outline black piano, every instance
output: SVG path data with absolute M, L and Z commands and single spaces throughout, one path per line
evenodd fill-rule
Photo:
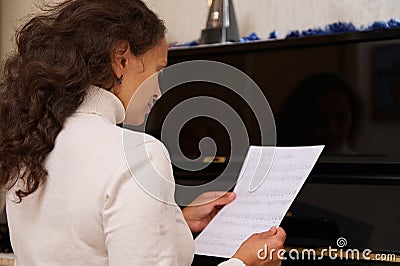
M 398 207 L 400 197 L 400 29 L 389 29 L 270 41 L 262 41 L 240 44 L 227 44 L 171 49 L 169 53 L 169 65 L 192 60 L 211 60 L 226 63 L 244 72 L 255 81 L 267 99 L 275 119 L 277 146 L 326 145 L 325 149 L 303 188 L 290 209 L 282 224 L 287 232 L 287 249 L 336 247 L 339 238 L 347 240 L 344 249 L 371 249 L 374 260 L 332 260 L 325 256 L 319 261 L 287 259 L 282 265 L 396 265 L 400 260 L 400 212 Z M 204 184 L 211 181 L 219 175 L 230 160 L 234 161 L 240 170 L 241 155 L 232 155 L 229 134 L 220 121 L 202 116 L 189 120 L 181 129 L 179 135 L 179 145 L 184 156 L 205 163 L 203 169 L 194 172 L 180 168 L 181 155 L 170 149 L 177 184 L 190 185 Z M 232 107 L 245 122 L 250 144 L 261 145 L 260 129 L 249 105 L 225 86 L 200 81 L 182 84 L 165 94 L 154 107 L 148 119 L 145 131 L 160 139 L 164 120 L 172 109 L 185 100 L 201 96 L 217 98 Z M 206 137 L 213 139 L 216 145 L 216 157 L 211 159 L 199 149 L 199 142 Z M 222 259 L 196 256 L 193 265 L 214 265 Z M 239 173 L 232 171 L 229 176 L 234 181 Z M 246 92 L 251 95 L 250 89 Z

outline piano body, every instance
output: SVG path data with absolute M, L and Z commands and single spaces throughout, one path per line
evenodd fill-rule
M 169 53 L 169 65 L 192 60 L 213 60 L 234 66 L 248 75 L 256 82 L 267 99 L 274 115 L 276 127 L 276 146 L 326 145 L 324 152 L 283 222 L 288 235 L 286 243 L 287 247 L 310 248 L 336 247 L 339 237 L 347 241 L 343 248 L 370 249 L 375 254 L 395 254 L 397 258 L 391 261 L 362 261 L 330 260 L 318 261 L 286 260 L 283 265 L 361 265 L 391 265 L 399 262 L 400 248 L 400 213 L 397 207 L 400 201 L 400 89 L 400 29 L 347 33 L 331 35 L 239 44 L 227 44 L 171 49 Z M 219 176 L 230 160 L 239 164 L 240 159 L 231 154 L 229 135 L 222 122 L 204 117 L 196 117 L 186 123 L 180 132 L 179 142 L 182 153 L 190 159 L 201 158 L 207 167 L 198 171 L 190 171 L 174 166 L 175 177 L 178 184 L 189 185 L 205 184 Z M 217 98 L 231 106 L 245 122 L 250 144 L 260 145 L 260 129 L 250 107 L 229 89 L 217 84 L 202 82 L 192 82 L 178 86 L 162 97 L 153 109 L 146 124 L 146 131 L 160 139 L 164 119 L 169 112 L 182 101 L 202 96 Z M 206 137 L 212 138 L 217 145 L 216 158 L 209 164 L 210 158 L 199 150 L 199 141 Z M 219 259 L 196 256 L 195 265 L 215 264 Z M 171 156 L 173 164 L 179 163 L 180 156 L 172 151 Z M 237 177 L 238 173 L 231 173 L 232 181 Z

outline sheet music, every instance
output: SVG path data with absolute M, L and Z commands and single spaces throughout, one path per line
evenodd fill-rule
M 266 231 L 273 226 L 279 226 L 316 162 L 324 146 L 296 147 L 265 147 L 251 146 L 244 161 L 235 190 L 237 197 L 233 202 L 223 208 L 218 214 L 195 240 L 195 254 L 229 258 L 234 254 L 244 240 L 254 233 Z

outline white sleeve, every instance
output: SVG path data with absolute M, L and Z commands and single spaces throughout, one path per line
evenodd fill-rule
M 234 258 L 232 258 L 227 261 L 225 261 L 219 264 L 218 266 L 246 266 L 240 259 Z
M 161 174 L 173 179 L 171 167 L 169 160 L 162 151 L 161 143 L 155 142 L 147 145 L 147 153 L 145 157 L 142 152 L 138 152 L 134 164 L 117 175 L 109 185 L 104 201 L 103 218 L 104 231 L 106 236 L 105 242 L 108 253 L 109 265 L 178 265 L 178 253 L 176 241 L 180 241 L 177 235 L 175 206 L 163 202 L 153 197 L 144 191 L 138 184 L 132 176 L 132 174 L 144 174 L 151 173 L 151 169 L 152 165 L 157 165 L 157 170 Z

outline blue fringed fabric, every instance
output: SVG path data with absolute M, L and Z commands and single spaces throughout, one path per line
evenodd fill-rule
M 270 33 L 269 38 L 269 39 L 273 40 L 271 39 L 277 39 L 278 37 L 278 32 L 276 31 L 274 31 Z
M 377 21 L 366 27 L 362 27 L 358 28 L 352 23 L 339 22 L 330 24 L 322 28 L 316 28 L 300 31 L 299 30 L 289 31 L 287 35 L 286 34 L 286 39 L 294 38 L 298 38 L 310 36 L 316 36 L 323 35 L 344 33 L 351 32 L 357 32 L 374 30 L 381 29 L 400 28 L 400 19 L 392 19 L 388 21 Z M 254 41 L 263 40 L 255 33 L 251 33 L 250 35 L 240 38 L 239 43 L 246 43 Z M 199 40 L 194 40 L 194 41 L 179 45 L 173 47 L 190 47 L 200 45 Z M 268 40 L 278 39 L 278 31 L 274 31 L 269 34 Z
M 200 44 L 199 40 L 194 40 L 192 41 L 187 43 L 175 45 L 172 47 L 189 47 L 196 46 L 200 45 Z
M 240 38 L 239 42 L 243 43 L 255 41 L 260 40 L 260 39 L 256 33 L 251 33 L 251 34 L 245 37 L 241 38 Z
M 352 23 L 348 23 L 340 22 L 329 24 L 325 28 L 321 29 L 322 28 L 309 29 L 305 31 L 299 32 L 298 30 L 289 32 L 286 37 L 287 39 L 292 38 L 297 38 L 309 36 L 315 36 L 322 35 L 335 34 L 351 32 L 355 32 L 368 31 L 378 29 L 387 29 L 400 27 L 400 20 L 392 19 L 386 22 L 384 21 L 378 21 L 373 23 L 369 26 L 364 28 L 358 28 Z
M 390 28 L 395 28 L 400 27 L 400 20 L 390 19 L 392 20 L 389 20 L 388 24 Z

